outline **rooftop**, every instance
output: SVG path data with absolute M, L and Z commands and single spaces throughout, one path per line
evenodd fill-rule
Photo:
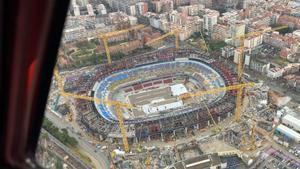
M 221 160 L 217 153 L 213 153 L 215 154 L 209 154 L 203 155 L 189 159 L 175 163 L 172 169 L 174 168 L 177 169 L 203 169 L 210 168 L 212 167 L 221 165 Z

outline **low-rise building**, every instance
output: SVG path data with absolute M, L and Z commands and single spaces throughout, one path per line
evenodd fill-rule
M 279 56 L 284 59 L 286 59 L 290 57 L 290 55 L 292 55 L 293 54 L 291 50 L 291 49 L 285 47 L 281 49 L 279 53 Z
M 86 30 L 83 26 L 79 26 L 74 28 L 65 29 L 63 35 L 63 41 L 68 42 L 73 41 L 81 37 L 83 32 L 87 31 Z
M 275 67 L 271 67 L 273 68 L 267 69 L 267 73 L 266 71 L 267 75 L 267 77 L 271 78 L 272 79 L 277 79 L 283 76 L 283 69 L 281 68 Z
M 298 42 L 296 38 L 290 35 L 282 35 L 278 33 L 280 32 L 272 32 L 268 33 L 265 33 L 263 37 L 263 42 L 270 45 L 280 48 L 285 48 L 283 47 L 289 48 L 294 52 L 296 52 L 298 49 Z
M 245 47 L 251 50 L 257 47 L 262 44 L 263 40 L 263 35 L 259 33 L 257 34 L 253 34 L 249 36 L 248 35 L 246 39 L 245 37 L 244 43 L 244 47 Z
M 236 20 L 240 19 L 239 13 L 237 10 L 233 10 L 228 12 L 222 13 L 222 15 L 223 16 L 219 17 L 219 23 L 225 25 L 226 25 L 230 22 L 234 20 Z
M 298 143 L 300 142 L 300 134 L 294 130 L 284 125 L 280 124 L 276 129 L 276 131 L 282 134 L 289 139 L 293 140 Z
M 101 15 L 106 15 L 107 13 L 106 7 L 102 4 L 99 4 L 97 7 L 98 14 Z
M 217 25 L 214 25 L 212 32 L 212 39 L 215 40 L 223 41 L 228 38 L 230 37 L 229 28 L 228 26 L 219 24 L 215 24 Z
M 228 46 L 223 47 L 222 50 L 222 57 L 227 58 L 233 57 L 234 55 L 235 48 L 232 46 L 226 45 Z
M 265 73 L 268 68 L 269 70 L 270 64 L 270 63 L 266 61 L 259 59 L 254 56 L 253 56 L 250 61 L 250 69 L 256 71 L 256 72 Z
M 288 55 L 286 59 L 291 62 L 295 63 L 299 63 L 300 61 L 300 53 L 296 53 L 294 54 Z
M 182 161 L 176 163 L 169 167 L 167 168 L 170 169 L 185 169 L 189 168 L 194 169 L 222 169 L 227 167 L 227 163 L 226 162 L 222 162 L 220 158 L 217 153 L 213 154 L 209 154 L 203 155 L 189 159 Z
M 300 19 L 297 17 L 286 15 L 282 15 L 280 16 L 279 17 L 277 23 L 280 25 L 287 25 L 291 28 L 296 29 L 300 29 Z
M 299 72 L 300 64 L 300 63 L 291 63 L 293 64 L 289 64 L 283 68 L 283 75 L 293 74 Z
M 291 74 L 289 75 L 284 76 L 284 78 L 286 81 L 287 85 L 299 92 L 300 90 L 300 77 L 299 75 Z
M 114 53 L 121 52 L 125 54 L 127 54 L 133 50 L 134 50 L 143 46 L 143 45 L 142 41 L 138 40 L 135 40 L 127 42 L 112 46 L 110 46 L 110 53 Z M 102 51 L 104 54 L 104 49 Z

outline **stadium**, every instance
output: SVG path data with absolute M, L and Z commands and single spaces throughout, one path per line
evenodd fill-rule
M 92 89 L 89 94 L 93 97 L 101 99 L 115 100 L 133 105 L 134 109 L 121 108 L 124 122 L 128 128 L 128 136 L 139 140 L 160 138 L 164 140 L 171 135 L 182 133 L 186 133 L 190 130 L 196 129 L 200 129 L 212 124 L 211 118 L 204 105 L 207 105 L 213 118 L 217 122 L 231 115 L 234 108 L 234 92 L 222 92 L 212 95 L 207 95 L 185 99 L 179 97 L 189 92 L 203 91 L 215 88 L 236 84 L 235 76 L 229 68 L 224 66 L 219 62 L 196 50 L 186 49 L 175 50 L 171 49 L 166 49 L 121 60 L 110 65 L 105 65 L 98 68 L 88 81 Z M 114 107 L 109 105 L 95 102 L 91 103 L 93 108 L 92 112 L 97 116 L 97 121 L 101 121 L 101 124 L 82 117 L 82 122 L 86 124 L 88 128 L 99 133 L 108 134 L 108 137 L 117 136 L 108 133 L 118 133 L 118 121 Z

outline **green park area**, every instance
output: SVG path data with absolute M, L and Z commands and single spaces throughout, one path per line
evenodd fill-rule
M 223 41 L 209 41 L 209 44 L 208 42 L 210 49 L 210 50 L 214 51 L 221 50 L 221 48 L 225 47 L 227 44 Z
M 220 49 L 227 45 L 224 41 L 219 41 L 211 40 L 204 36 L 205 37 L 203 37 L 202 37 L 200 32 L 196 32 L 192 34 L 190 38 L 191 40 L 188 42 L 192 45 L 198 48 L 200 45 L 200 43 L 204 42 L 205 41 L 205 42 L 209 48 L 210 51 L 215 51 L 222 50 Z M 204 40 L 203 42 L 203 38 L 204 38 Z
M 65 128 L 63 129 L 59 129 L 58 127 L 54 126 L 52 122 L 46 118 L 45 118 L 43 123 L 42 126 L 42 127 L 57 139 L 61 142 L 69 147 L 76 147 L 78 143 L 78 141 L 73 137 L 69 136 L 68 132 Z
M 274 57 L 272 61 L 274 61 L 272 62 L 281 66 L 284 66 L 288 64 L 289 62 L 286 60 L 277 55 L 277 56 Z
M 62 143 L 71 149 L 73 152 L 74 153 L 87 164 L 94 166 L 94 165 L 91 160 L 87 155 L 86 152 L 79 147 L 76 145 L 78 145 L 78 141 L 73 137 L 69 136 L 68 132 L 65 128 L 61 129 L 57 128 L 59 127 L 54 126 L 52 122 L 46 118 L 45 117 L 42 126 L 48 132 Z M 57 158 L 57 163 L 55 164 L 57 168 L 61 168 L 61 159 L 59 158 Z M 49 138 L 47 134 L 46 133 L 42 133 L 41 136 L 41 138 L 46 139 L 48 140 Z M 42 148 L 40 145 L 39 148 Z M 53 155 L 57 156 L 54 154 L 53 154 Z M 48 152 L 51 153 L 53 152 Z

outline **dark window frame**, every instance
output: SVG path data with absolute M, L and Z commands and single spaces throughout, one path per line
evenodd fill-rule
M 0 87 L 1 103 L 0 107 L 1 117 L 1 137 L 0 168 L 40 168 L 35 162 L 35 149 L 36 149 L 43 118 L 53 71 L 56 61 L 57 53 L 69 4 L 69 0 L 5 0 L 0 2 L 0 30 L 1 44 L 0 50 L 1 54 L 0 61 Z

